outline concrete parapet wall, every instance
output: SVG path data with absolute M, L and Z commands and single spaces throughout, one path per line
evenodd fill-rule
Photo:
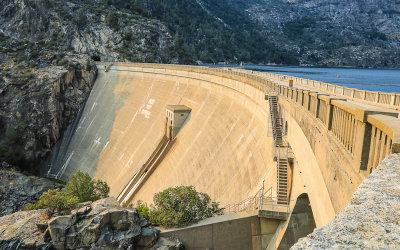
M 359 169 L 357 169 L 357 163 L 341 144 L 332 132 L 327 130 L 325 125 L 302 106 L 293 103 L 292 101 L 281 99 L 280 102 L 285 113 L 284 114 L 285 119 L 288 123 L 288 140 L 291 145 L 296 159 L 304 170 L 302 172 L 304 178 L 309 180 L 305 184 L 309 187 L 307 192 L 314 209 L 320 208 L 320 211 L 314 211 L 317 225 L 322 225 L 328 222 L 334 214 L 342 210 L 347 204 L 352 194 L 363 179 L 363 176 L 359 174 Z M 332 205 L 335 211 L 328 216 L 327 212 Z M 331 217 L 327 220 L 323 217 Z M 318 221 L 321 217 L 322 221 Z
M 210 218 L 203 221 L 200 224 L 191 226 L 187 228 L 169 230 L 161 233 L 161 237 L 175 237 L 184 243 L 185 249 L 190 250 L 219 249 L 241 250 L 245 249 L 254 250 L 259 250 L 266 249 L 274 235 L 280 223 L 280 221 L 276 219 L 271 219 L 260 217 L 257 215 L 247 215 L 245 212 L 240 214 L 231 214 L 222 216 L 216 221 L 212 221 L 217 218 Z
M 258 76 L 261 76 L 280 81 L 288 82 L 292 80 L 294 84 L 306 87 L 329 94 L 346 98 L 347 99 L 369 104 L 381 107 L 390 108 L 400 110 L 400 93 L 389 93 L 356 89 L 344 87 L 332 84 L 306 79 L 290 76 L 278 74 L 262 72 L 252 72 Z

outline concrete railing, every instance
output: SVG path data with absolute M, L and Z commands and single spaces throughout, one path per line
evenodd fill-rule
M 356 89 L 344 87 L 323 82 L 272 73 L 260 72 L 240 69 L 218 68 L 214 68 L 199 66 L 158 64 L 126 63 L 117 63 L 120 64 L 127 64 L 134 65 L 138 67 L 153 68 L 175 69 L 184 70 L 195 72 L 224 76 L 231 79 L 246 79 L 246 83 L 251 85 L 255 84 L 259 88 L 264 87 L 258 83 L 265 83 L 267 78 L 272 80 L 288 82 L 292 79 L 294 84 L 314 89 L 325 93 L 344 97 L 347 99 L 363 102 L 382 107 L 385 107 L 400 110 L 400 93 L 389 93 Z
M 382 115 L 376 114 L 378 115 L 369 115 L 367 118 L 367 123 L 371 125 L 370 130 L 370 146 L 369 159 L 367 168 L 370 172 L 377 167 L 380 162 L 387 156 L 392 153 L 400 153 L 400 120 L 390 116 Z
M 382 107 L 392 108 L 393 109 L 400 110 L 400 93 L 389 93 L 374 91 L 362 90 L 340 86 L 323 82 L 306 79 L 290 76 L 271 73 L 261 72 L 254 73 L 258 76 L 265 77 L 278 81 L 290 82 L 288 80 L 292 80 L 294 84 L 306 87 L 329 94 L 340 96 L 344 97 L 348 99 L 362 102 Z
M 311 80 L 275 74 L 238 69 L 233 70 L 228 68 L 214 68 L 197 66 L 154 64 L 118 63 L 113 65 L 128 65 L 156 72 L 161 69 L 167 71 L 193 72 L 201 74 L 204 79 L 207 75 L 216 76 L 233 80 L 244 83 L 263 92 L 268 88 L 308 111 L 313 117 L 318 118 L 333 135 L 354 160 L 354 162 L 359 162 L 359 169 L 372 171 L 384 157 L 391 153 L 400 153 L 400 121 L 397 117 L 399 112 L 375 108 L 367 108 L 363 106 L 347 102 L 346 100 L 358 100 L 380 106 L 384 106 L 393 109 L 400 109 L 400 94 L 391 94 L 353 89 Z M 278 82 L 292 80 L 296 84 L 324 91 L 322 92 L 287 86 Z
M 360 164 L 358 169 L 372 171 L 388 154 L 400 152 L 400 119 L 398 119 L 398 112 L 384 109 L 378 107 L 372 108 L 347 102 L 345 98 L 340 98 L 322 93 L 289 87 L 270 82 L 267 86 L 273 89 L 278 89 L 280 94 L 292 102 L 300 106 L 310 112 L 314 118 L 318 118 L 335 137 L 354 160 Z

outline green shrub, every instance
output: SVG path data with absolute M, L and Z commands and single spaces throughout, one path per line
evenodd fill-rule
M 116 12 L 112 10 L 110 10 L 107 15 L 105 21 L 107 26 L 108 25 L 110 28 L 117 29 L 119 28 L 118 21 L 119 23 L 118 18 Z
M 17 142 L 18 138 L 18 133 L 16 129 L 13 127 L 9 126 L 6 128 L 5 135 L 5 143 L 10 146 L 14 145 Z
M 87 22 L 87 18 L 85 13 L 84 13 L 83 9 L 80 9 L 77 15 L 77 17 L 75 21 L 78 26 L 80 26 L 81 29 L 83 25 L 84 26 L 85 26 Z
M 70 63 L 69 62 L 65 57 L 64 59 L 60 60 L 57 65 L 60 66 L 66 66 Z
M 42 4 L 46 7 L 48 8 L 52 6 L 51 2 L 49 1 L 51 0 L 41 0 Z
M 75 174 L 70 176 L 69 182 L 66 184 L 65 188 L 61 190 L 59 189 L 48 190 L 48 191 L 42 194 L 39 200 L 32 204 L 27 204 L 24 210 L 47 209 L 51 213 L 60 212 L 58 213 L 66 214 L 77 205 L 77 203 L 89 201 L 94 201 L 99 199 L 108 197 L 110 189 L 106 182 L 99 180 L 93 180 L 87 173 L 83 173 L 79 171 Z
M 75 196 L 69 194 L 60 190 L 61 189 L 52 189 L 45 192 L 43 193 L 38 201 L 32 204 L 28 204 L 25 206 L 25 210 L 47 209 L 52 213 L 58 212 L 61 213 L 68 213 L 68 211 L 72 209 L 78 202 L 78 198 Z
M 104 0 L 102 1 L 104 5 L 112 5 L 112 0 Z
M 30 72 L 24 72 L 26 73 L 22 74 L 21 80 L 24 82 L 27 82 L 33 78 L 34 78 L 34 73 Z
M 124 36 L 123 34 L 124 40 L 129 41 L 131 41 L 132 37 L 132 33 L 129 31 L 125 32 L 124 31 Z
M 166 227 L 180 227 L 187 226 L 209 217 L 222 214 L 223 209 L 218 207 L 220 203 L 212 202 L 209 196 L 205 193 L 197 192 L 193 186 L 178 186 L 180 187 L 169 188 L 159 193 L 155 194 L 153 200 L 155 204 L 150 206 L 140 201 L 137 203 L 137 207 L 139 214 L 147 219 L 151 225 L 160 225 Z
M 5 146 L 0 146 L 0 159 L 12 165 L 20 165 L 23 163 L 24 159 L 24 158 L 23 154 L 18 151 L 12 149 Z
M 70 176 L 69 181 L 65 187 L 65 192 L 77 197 L 79 202 L 93 201 L 104 198 L 108 197 L 110 189 L 106 182 L 99 180 L 93 180 L 89 175 L 89 174 L 79 171 L 75 174 Z
M 75 64 L 72 62 L 68 62 L 68 68 L 71 69 L 75 67 Z
M 91 61 L 88 59 L 87 58 L 86 65 L 86 71 L 91 71 L 92 69 Z

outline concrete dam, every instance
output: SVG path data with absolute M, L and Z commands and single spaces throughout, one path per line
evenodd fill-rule
M 391 94 L 346 88 L 311 80 L 240 69 L 151 64 L 109 63 L 98 63 L 99 72 L 95 85 L 79 118 L 69 129 L 54 151 L 47 176 L 67 181 L 70 175 L 80 170 L 107 182 L 111 189 L 110 195 L 117 197 L 121 204 L 134 203 L 139 200 L 151 203 L 154 194 L 172 186 L 192 185 L 199 191 L 209 194 L 211 198 L 238 215 L 227 220 L 255 217 L 253 211 L 258 209 L 257 219 L 242 220 L 250 228 L 257 224 L 260 230 L 249 230 L 247 238 L 234 243 L 224 242 L 224 236 L 210 236 L 214 241 L 209 243 L 190 241 L 193 234 L 201 235 L 199 227 L 168 233 L 182 238 L 188 249 L 225 249 L 269 249 L 290 247 L 302 234 L 295 231 L 296 236 L 286 236 L 295 213 L 306 215 L 307 234 L 315 227 L 324 226 L 346 207 L 358 186 L 388 154 L 400 152 L 400 94 Z M 222 228 L 231 235 L 235 234 L 231 224 Z M 204 230 L 214 222 L 202 226 Z

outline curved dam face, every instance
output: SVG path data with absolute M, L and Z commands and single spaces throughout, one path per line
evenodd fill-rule
M 278 224 L 274 234 L 265 235 L 277 249 L 281 240 L 288 244 L 295 239 L 285 239 L 285 231 L 301 217 L 302 211 L 293 215 L 297 198 L 308 197 L 304 204 L 310 207 L 316 227 L 324 226 L 345 208 L 358 186 L 387 155 L 400 152 L 400 121 L 398 111 L 371 105 L 371 101 L 359 102 L 343 97 L 348 89 L 339 89 L 339 96 L 329 94 L 329 86 L 302 79 L 291 79 L 269 73 L 248 71 L 240 69 L 222 69 L 179 65 L 129 64 L 122 63 L 106 68 L 102 64 L 95 85 L 79 120 L 70 129 L 54 152 L 54 158 L 48 172 L 49 176 L 66 180 L 79 169 L 105 181 L 111 186 L 111 195 L 117 197 L 121 203 L 142 200 L 151 204 L 154 194 L 172 186 L 193 185 L 197 190 L 207 193 L 224 207 L 229 204 L 255 210 L 273 212 L 281 213 L 282 206 L 285 214 L 293 219 Z M 376 100 L 397 102 L 395 98 L 383 93 L 376 93 Z M 179 122 L 179 128 L 170 126 L 168 122 Z M 262 196 L 257 196 L 263 183 Z M 358 92 L 351 90 L 354 98 Z M 364 96 L 373 95 L 365 91 Z
M 117 197 L 135 174 L 148 159 L 165 134 L 166 105 L 184 105 L 192 109 L 190 119 L 178 134 L 175 142 L 171 149 L 149 178 L 135 195 L 134 199 L 152 203 L 153 194 L 171 186 L 184 185 L 193 185 L 198 190 L 209 194 L 212 198 L 223 205 L 238 202 L 249 197 L 261 186 L 264 178 L 274 179 L 274 167 L 272 151 L 272 138 L 268 136 L 268 107 L 264 100 L 264 90 L 257 89 L 238 82 L 235 86 L 241 92 L 226 86 L 216 77 L 208 79 L 192 75 L 188 76 L 178 72 L 174 74 L 159 72 L 142 73 L 139 68 L 120 65 L 111 67 L 107 73 L 100 65 L 99 75 L 73 136 L 68 143 L 64 142 L 64 153 L 58 157 L 58 163 L 53 165 L 49 173 L 67 181 L 69 176 L 79 170 L 106 181 L 111 186 L 111 195 Z

